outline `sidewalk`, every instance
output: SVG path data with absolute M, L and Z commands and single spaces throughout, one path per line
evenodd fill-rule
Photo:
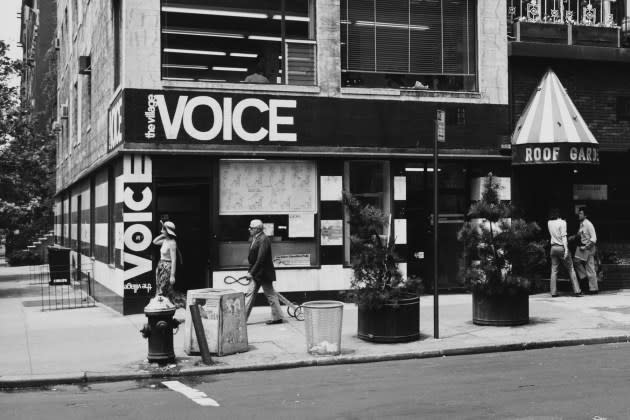
M 42 312 L 39 305 L 41 293 L 40 284 L 29 281 L 27 268 L 0 268 L 0 355 L 0 387 L 34 386 L 49 383 L 85 382 L 270 369 L 305 366 L 444 356 L 558 346 L 630 341 L 630 291 L 607 292 L 581 298 L 568 297 L 550 298 L 547 293 L 530 297 L 530 324 L 519 327 L 485 327 L 473 325 L 471 321 L 472 306 L 470 294 L 440 295 L 440 339 L 433 339 L 433 296 L 421 297 L 421 340 L 412 343 L 390 344 L 375 344 L 357 339 L 357 310 L 354 304 L 346 304 L 343 312 L 342 352 L 340 356 L 315 357 L 307 354 L 304 323 L 290 318 L 288 323 L 268 326 L 264 322 L 269 316 L 269 307 L 255 307 L 248 322 L 249 352 L 214 358 L 215 365 L 203 366 L 199 356 L 188 356 L 183 352 L 184 328 L 174 337 L 177 366 L 160 368 L 146 363 L 147 343 L 139 332 L 146 319 L 144 315 L 123 316 L 100 304 L 91 308 L 58 310 Z M 177 318 L 184 318 L 183 310 L 178 310 Z

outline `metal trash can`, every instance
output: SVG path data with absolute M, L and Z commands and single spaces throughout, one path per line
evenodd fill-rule
M 307 352 L 313 355 L 339 355 L 341 352 L 341 337 L 343 314 L 343 302 L 326 300 L 320 301 L 310 301 L 302 304 L 304 312 L 306 333 L 307 348 Z
M 56 280 L 65 280 L 65 284 L 70 284 L 71 279 L 70 266 L 70 248 L 58 246 L 48 246 L 48 260 L 50 276 L 49 284 L 54 285 Z

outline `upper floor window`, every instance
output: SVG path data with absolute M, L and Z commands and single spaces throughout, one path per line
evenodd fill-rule
M 348 86 L 403 88 L 449 91 L 477 91 L 477 75 L 476 0 L 392 0 L 385 2 L 373 0 L 341 0 L 341 29 L 342 85 Z
M 162 78 L 174 80 L 196 80 L 201 81 L 315 85 L 316 81 L 315 65 L 316 53 L 314 6 L 315 0 L 162 0 Z

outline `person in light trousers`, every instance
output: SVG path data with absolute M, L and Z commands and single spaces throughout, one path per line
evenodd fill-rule
M 550 236 L 550 249 L 551 267 L 550 292 L 552 297 L 557 297 L 557 279 L 559 266 L 561 262 L 567 270 L 573 288 L 574 296 L 578 297 L 582 295 L 574 268 L 572 259 L 569 251 L 567 237 L 567 222 L 560 217 L 559 209 L 553 208 L 550 212 L 550 216 L 548 222 L 548 228 Z
M 598 294 L 598 282 L 595 263 L 595 257 L 597 250 L 596 246 L 597 238 L 594 226 L 587 218 L 588 214 L 586 208 L 581 208 L 578 212 L 578 217 L 580 221 L 580 225 L 578 235 L 580 242 L 575 252 L 575 269 L 579 278 L 582 280 L 586 278 L 588 279 L 589 294 Z

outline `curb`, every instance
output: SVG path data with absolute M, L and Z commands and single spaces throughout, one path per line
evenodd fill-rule
M 392 354 L 357 356 L 333 356 L 264 364 L 247 364 L 235 366 L 206 366 L 177 369 L 165 372 L 134 371 L 92 372 L 88 371 L 76 373 L 42 375 L 0 376 L 0 390 L 8 389 L 33 388 L 51 385 L 60 385 L 123 381 L 145 379 L 154 379 L 254 371 L 290 369 L 304 367 L 308 367 L 406 360 L 494 353 L 586 345 L 625 343 L 630 343 L 630 335 L 624 335 L 582 339 L 574 339 L 503 344 L 475 347 L 469 347 L 419 352 L 412 352 Z

